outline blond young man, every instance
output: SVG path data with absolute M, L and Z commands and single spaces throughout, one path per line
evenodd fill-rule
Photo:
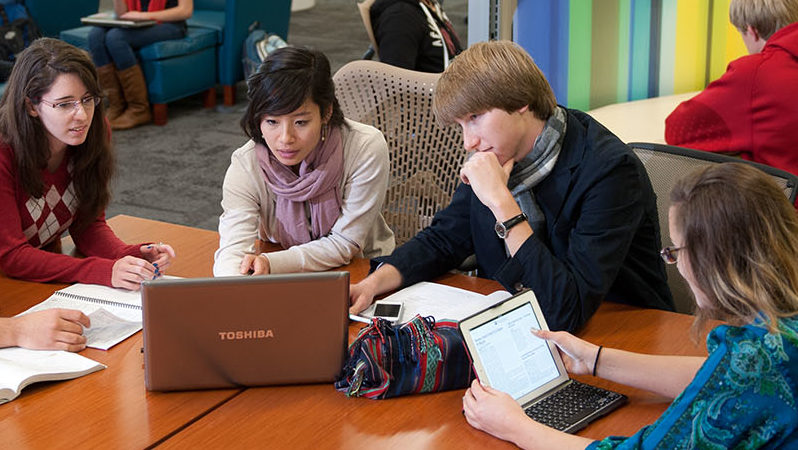
M 479 275 L 497 280 L 512 293 L 530 287 L 536 294 L 552 329 L 577 330 L 596 310 L 603 299 L 656 308 L 674 309 L 666 281 L 664 265 L 658 255 L 660 237 L 654 193 L 643 166 L 627 146 L 586 114 L 558 106 L 548 82 L 527 53 L 513 42 L 499 41 L 473 45 L 456 58 L 442 75 L 435 89 L 434 107 L 437 118 L 445 124 L 457 124 L 462 127 L 465 150 L 473 153 L 460 171 L 462 183 L 457 189 L 449 206 L 436 215 L 431 225 L 391 255 L 371 260 L 376 271 L 351 288 L 351 312 L 357 313 L 371 304 L 375 295 L 435 277 L 458 266 L 469 255 L 476 254 Z
M 736 154 L 746 159 L 765 164 L 798 174 L 798 150 L 794 144 L 798 139 L 798 37 L 798 0 L 732 0 L 730 7 L 730 21 L 739 30 L 750 54 L 731 62 L 723 75 L 708 85 L 706 89 L 691 99 L 679 105 L 666 120 L 665 137 L 668 144 L 709 151 Z

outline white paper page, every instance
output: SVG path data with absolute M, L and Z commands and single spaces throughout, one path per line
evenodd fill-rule
M 18 315 L 42 310 L 56 308 L 63 308 L 79 310 L 91 318 L 92 327 L 83 330 L 88 339 L 87 345 L 91 347 L 106 350 L 142 329 L 141 291 L 131 291 L 99 285 L 78 283 L 57 291 L 47 299 Z M 179 278 L 171 275 L 164 278 Z
M 432 316 L 438 321 L 445 319 L 459 321 L 490 306 L 510 297 L 511 293 L 504 291 L 498 291 L 485 295 L 458 288 L 431 282 L 420 282 L 399 291 L 385 298 L 386 301 L 401 301 L 405 305 L 402 314 L 398 322 L 407 322 L 417 314 L 425 317 Z M 363 317 L 373 318 L 374 305 L 371 306 L 359 314 Z
M 106 305 L 68 298 L 62 297 L 55 294 L 44 301 L 34 306 L 19 315 L 47 309 L 60 308 L 74 309 L 82 311 L 84 314 L 89 315 L 102 308 L 112 312 L 115 315 L 126 321 L 142 323 L 142 313 L 141 309 L 115 307 L 110 305 Z
M 84 328 L 84 334 L 87 338 L 87 345 L 91 347 L 106 350 L 142 329 L 142 321 L 141 298 L 140 292 L 135 292 L 98 285 L 84 284 L 78 283 L 56 292 L 46 300 L 20 314 L 56 308 L 62 308 L 79 310 L 91 318 L 91 328 Z
M 83 334 L 87 339 L 87 346 L 103 350 L 107 350 L 111 347 L 122 341 L 133 334 L 142 329 L 142 322 L 128 321 L 121 318 L 102 308 L 101 308 L 88 315 L 92 326 L 89 328 L 84 328 Z
M 15 347 L 0 349 L 0 404 L 14 399 L 25 386 L 38 381 L 48 381 L 72 379 L 107 367 L 103 364 L 74 353 L 62 351 L 48 351 L 32 350 Z

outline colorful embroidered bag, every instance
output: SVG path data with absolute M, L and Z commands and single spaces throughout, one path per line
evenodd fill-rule
M 349 355 L 340 377 L 335 383 L 335 388 L 349 396 L 357 396 L 380 399 L 412 394 L 466 388 L 474 378 L 470 360 L 463 339 L 456 322 L 437 322 L 431 317 L 423 318 L 417 315 L 407 323 L 395 326 L 383 319 L 373 319 L 372 323 L 361 330 L 357 338 L 349 347 Z

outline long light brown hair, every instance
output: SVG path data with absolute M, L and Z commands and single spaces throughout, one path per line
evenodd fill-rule
M 674 224 L 683 235 L 682 252 L 686 252 L 695 283 L 707 299 L 708 305 L 697 308 L 697 329 L 709 318 L 717 318 L 738 325 L 754 323 L 760 318 L 771 333 L 776 331 L 778 318 L 798 315 L 798 221 L 796 210 L 770 176 L 752 166 L 741 163 L 724 163 L 697 169 L 678 182 L 670 194 Z
M 35 41 L 18 56 L 0 103 L 0 136 L 13 150 L 23 189 L 32 198 L 42 198 L 44 187 L 41 171 L 46 167 L 51 153 L 48 138 L 48 133 L 40 118 L 28 114 L 27 101 L 36 106 L 61 74 L 76 74 L 92 96 L 101 96 L 97 73 L 92 61 L 86 52 L 57 39 L 42 38 Z M 78 204 L 75 226 L 80 230 L 102 214 L 110 200 L 110 182 L 114 169 L 114 158 L 101 102 L 95 109 L 86 140 L 71 151 L 73 168 L 72 177 Z

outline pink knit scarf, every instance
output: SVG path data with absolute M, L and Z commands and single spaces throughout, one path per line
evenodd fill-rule
M 283 248 L 305 243 L 327 235 L 340 215 L 342 202 L 341 181 L 343 174 L 343 142 L 340 127 L 329 127 L 328 133 L 324 141 L 320 141 L 307 157 L 301 162 L 298 175 L 293 172 L 291 168 L 280 163 L 269 148 L 256 143 L 256 153 L 267 185 L 276 195 L 277 236 Z M 305 202 L 309 203 L 311 228 L 310 233 L 307 227 Z

